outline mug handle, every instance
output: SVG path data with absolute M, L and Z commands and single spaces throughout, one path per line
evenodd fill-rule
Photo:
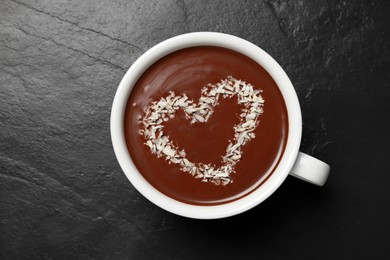
M 299 152 L 295 163 L 289 175 L 291 175 L 300 179 L 319 186 L 323 186 L 325 183 L 328 177 L 330 169 L 329 165 L 311 156 L 301 152 Z

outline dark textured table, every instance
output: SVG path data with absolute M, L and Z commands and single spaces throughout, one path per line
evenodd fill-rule
M 389 25 L 390 3 L 382 1 L 235 1 L 137 1 L 1 0 L 0 5 L 0 259 L 42 258 L 47 259 L 220 259 L 390 259 L 390 87 L 390 38 Z M 148 48 L 169 37 L 192 31 L 216 31 L 228 33 L 247 39 L 267 51 L 280 63 L 292 80 L 301 102 L 304 124 L 301 150 L 328 162 L 333 168 L 326 186 L 320 188 L 289 177 L 277 192 L 262 204 L 241 215 L 221 220 L 203 221 L 184 218 L 166 212 L 150 203 L 133 188 L 120 169 L 112 149 L 109 130 L 110 110 L 116 89 L 126 70 Z

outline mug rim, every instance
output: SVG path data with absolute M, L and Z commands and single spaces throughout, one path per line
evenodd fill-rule
M 292 83 L 283 69 L 271 56 L 259 47 L 248 41 L 233 35 L 215 32 L 193 32 L 179 35 L 168 39 L 152 47 L 139 57 L 128 70 L 121 81 L 115 95 L 111 111 L 110 131 L 114 152 L 121 167 L 127 178 L 131 183 L 143 196 L 156 205 L 172 213 L 186 217 L 200 219 L 212 219 L 228 217 L 241 213 L 250 209 L 261 203 L 277 190 L 288 175 L 296 160 L 301 140 L 302 130 L 302 123 L 301 112 L 298 98 Z M 128 98 L 135 84 L 146 69 L 161 58 L 177 50 L 196 46 L 215 46 L 227 48 L 241 53 L 252 59 L 264 68 L 273 78 L 282 94 L 288 112 L 288 133 L 286 146 L 278 164 L 266 181 L 243 197 L 233 201 L 216 205 L 192 205 L 177 201 L 160 192 L 145 180 L 134 164 L 127 148 L 124 132 L 124 116 Z

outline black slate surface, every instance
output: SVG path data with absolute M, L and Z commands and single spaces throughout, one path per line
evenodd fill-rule
M 0 4 L 0 259 L 153 259 L 319 259 L 390 259 L 390 166 L 389 162 L 390 62 L 389 2 L 381 1 L 160 1 L 136 1 L 2 0 Z M 241 215 L 223 220 L 202 221 L 183 218 L 163 211 L 142 197 L 130 184 L 118 165 L 111 145 L 109 129 L 110 108 L 117 86 L 128 67 L 148 48 L 169 37 L 192 31 L 215 31 L 229 33 L 247 39 L 267 51 L 280 63 L 292 80 L 301 102 L 304 124 L 301 150 L 328 162 L 333 168 L 326 186 L 319 188 L 290 177 L 272 197 L 252 210 Z

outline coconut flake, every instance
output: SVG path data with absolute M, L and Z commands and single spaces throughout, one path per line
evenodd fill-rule
M 209 84 L 201 89 L 201 96 L 197 105 L 185 95 L 180 96 L 171 91 L 168 96 L 157 101 L 153 101 L 149 107 L 145 110 L 145 116 L 140 118 L 140 123 L 143 128 L 138 132 L 146 138 L 146 144 L 157 157 L 163 157 L 170 163 L 180 165 L 183 172 L 187 172 L 203 182 L 209 182 L 219 185 L 227 185 L 232 182 L 231 175 L 234 171 L 234 166 L 242 159 L 242 146 L 255 137 L 253 132 L 257 125 L 259 117 L 263 112 L 264 101 L 261 95 L 261 90 L 255 89 L 251 85 L 231 77 L 229 77 L 214 85 Z M 192 119 L 192 123 L 198 122 L 203 123 L 207 122 L 214 110 L 221 96 L 225 98 L 231 98 L 237 95 L 237 102 L 244 106 L 239 115 L 240 123 L 234 127 L 234 138 L 230 140 L 226 151 L 226 155 L 222 157 L 222 162 L 225 164 L 218 168 L 211 164 L 195 163 L 191 162 L 186 156 L 185 150 L 179 150 L 175 144 L 163 132 L 163 123 L 174 117 L 177 110 L 182 109 L 184 110 L 186 118 Z

